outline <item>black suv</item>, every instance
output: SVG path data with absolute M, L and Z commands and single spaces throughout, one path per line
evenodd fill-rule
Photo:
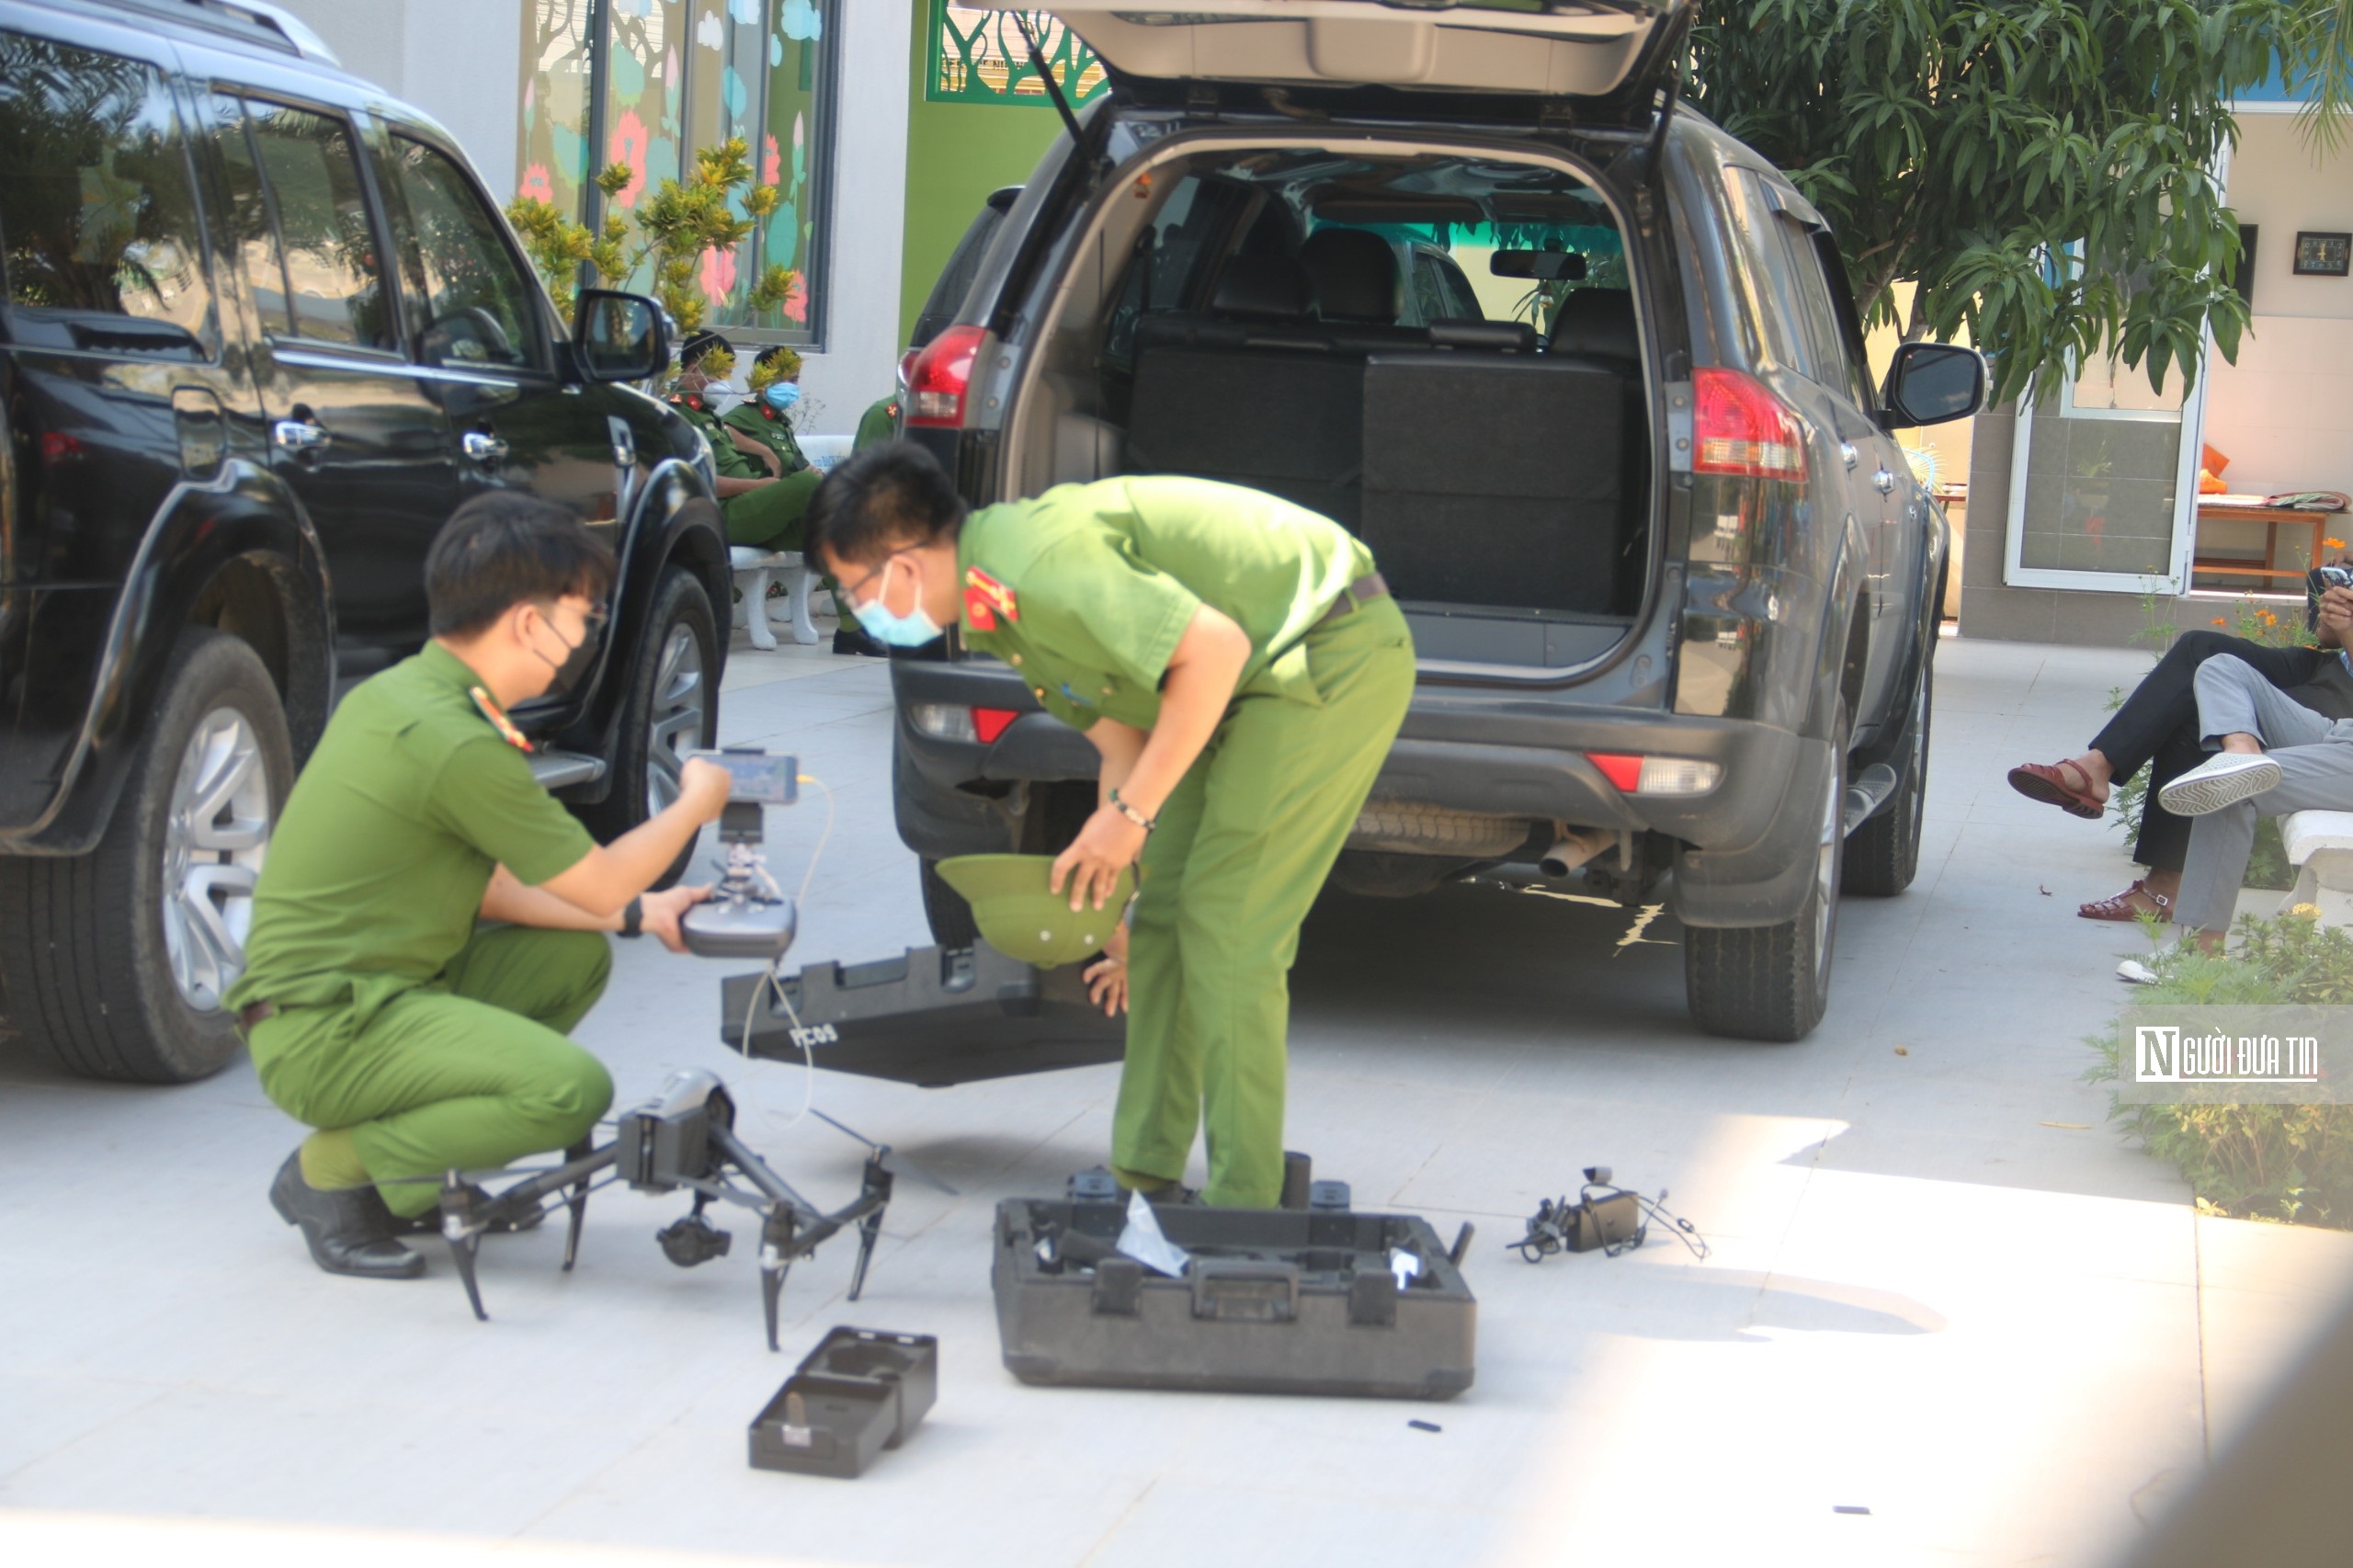
M 498 211 L 445 131 L 339 69 L 306 28 L 267 6 L 219 0 L 87 0 L 39 6 L 0 3 L 0 973 L 15 1026 L 71 1070 L 99 1077 L 181 1082 L 218 1069 L 237 1047 L 220 999 L 239 971 L 253 886 L 278 812 L 342 685 L 415 650 L 427 636 L 422 561 L 439 527 L 470 494 L 513 487 L 563 502 L 608 536 L 622 562 L 602 665 L 574 700 L 529 705 L 515 716 L 540 743 L 533 766 L 603 835 L 633 826 L 673 792 L 677 751 L 712 742 L 730 580 L 704 441 L 684 420 L 623 381 L 648 379 L 666 362 L 666 323 L 651 300 L 585 294 L 570 340 Z
M 1984 364 L 1971 349 L 1912 343 L 1874 389 L 1845 270 L 1819 214 L 1760 156 L 1673 100 L 1690 6 L 1633 0 L 1532 0 L 1447 6 L 1231 0 L 1171 12 L 1076 0 L 1053 7 L 1103 58 L 1111 84 L 998 219 L 955 317 L 907 366 L 904 417 L 980 505 L 1120 472 L 1188 472 L 1273 491 L 1340 520 L 1369 542 L 1412 625 L 1422 664 L 1415 702 L 1333 880 L 1355 892 L 1405 895 L 1482 868 L 1529 865 L 1630 903 L 1662 901 L 1683 923 L 1691 1013 L 1710 1031 L 1777 1040 L 1802 1037 L 1823 1014 L 1839 892 L 1897 894 L 1915 870 L 1947 528 L 1891 432 L 1972 414 L 1984 398 Z M 938 858 L 986 848 L 1054 848 L 1092 807 L 1093 748 L 1047 714 L 1010 668 L 956 649 L 896 664 L 898 826 L 920 858 L 935 934 L 969 940 L 970 914 L 931 869 Z

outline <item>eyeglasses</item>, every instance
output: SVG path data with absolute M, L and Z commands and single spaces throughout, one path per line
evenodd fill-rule
M 893 551 L 854 583 L 843 585 L 842 594 L 855 600 L 859 590 L 881 575 L 904 551 Z

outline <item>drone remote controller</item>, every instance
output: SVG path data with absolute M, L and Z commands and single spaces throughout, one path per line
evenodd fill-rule
M 798 758 L 745 748 L 689 752 L 688 756 L 726 767 L 733 784 L 719 826 L 724 859 L 722 878 L 708 899 L 689 909 L 680 925 L 688 950 L 704 957 L 778 962 L 790 949 L 797 934 L 797 910 L 768 873 L 763 850 L 765 809 L 793 804 L 798 799 Z

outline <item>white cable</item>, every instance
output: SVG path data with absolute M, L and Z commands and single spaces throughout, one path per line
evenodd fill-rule
M 784 990 L 774 964 L 753 987 L 739 1036 L 739 1052 L 748 1064 L 753 1059 L 750 1050 L 753 1025 L 764 989 L 771 990 L 791 1023 L 791 1038 L 801 1051 L 804 1060 L 803 1096 L 800 1108 L 775 1131 L 788 1131 L 807 1116 L 813 1103 L 814 1069 L 813 1053 L 797 1014 Z M 804 908 L 816 869 L 835 825 L 835 803 L 831 788 L 813 776 L 800 773 L 798 782 L 815 786 L 824 793 L 827 807 L 825 824 L 813 850 L 796 901 L 796 913 Z M 767 1113 L 754 1108 L 765 1122 Z

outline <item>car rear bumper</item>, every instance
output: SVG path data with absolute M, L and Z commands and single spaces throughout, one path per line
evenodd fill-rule
M 1476 694 L 1466 696 L 1424 687 L 1373 788 L 1373 799 L 1528 824 L 1525 844 L 1500 858 L 1533 860 L 1550 841 L 1551 824 L 1661 835 L 1678 843 L 1671 905 L 1686 924 L 1725 926 L 1772 924 L 1796 915 L 1811 881 L 1831 764 L 1829 745 L 1759 722 Z M 917 854 L 933 858 L 1009 848 L 1010 821 L 995 803 L 1019 786 L 1093 778 L 1097 755 L 1084 735 L 1041 710 L 1013 673 L 991 663 L 902 661 L 892 666 L 898 703 L 898 821 L 903 838 Z M 1719 781 L 1704 794 L 1673 796 L 1620 790 L 1593 755 L 1686 758 L 1716 765 Z M 912 715 L 923 706 L 1006 710 L 1017 715 L 990 743 L 926 733 Z

